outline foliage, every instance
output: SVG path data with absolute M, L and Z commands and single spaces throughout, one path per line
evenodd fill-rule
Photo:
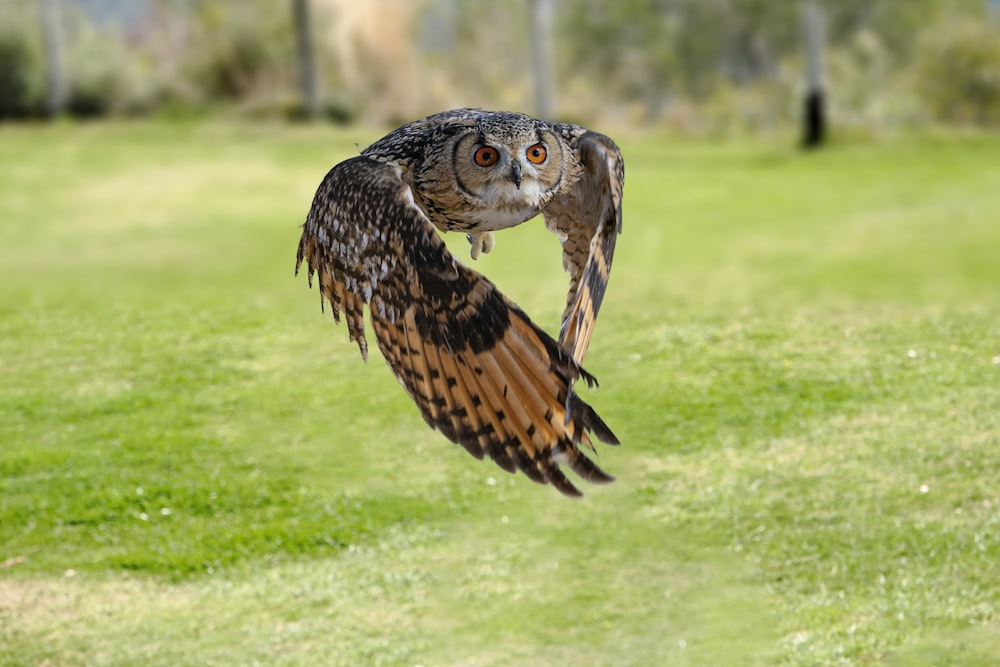
M 575 93 L 596 95 L 594 107 L 606 106 L 608 97 L 638 103 L 648 118 L 666 117 L 688 127 L 694 124 L 755 126 L 786 122 L 801 88 L 801 64 L 800 3 L 765 0 L 623 0 L 611 3 L 594 0 L 566 0 L 560 24 L 560 42 L 564 47 L 561 69 L 567 80 L 586 82 L 573 87 Z M 903 3 L 890 0 L 839 0 L 822 3 L 827 17 L 829 81 L 838 121 L 871 124 L 894 120 L 911 105 L 912 92 L 899 85 L 906 77 L 918 44 L 916 38 L 928 25 L 937 26 L 945 16 L 980 16 L 984 8 L 978 0 L 945 3 L 941 0 L 914 0 Z M 741 100 L 754 99 L 750 113 Z
M 129 58 L 124 58 L 121 49 L 121 44 L 112 30 L 84 22 L 70 48 L 63 56 L 66 63 L 67 95 L 67 111 L 76 117 L 87 118 L 104 116 L 114 111 L 122 111 L 126 105 L 123 100 L 128 93 L 125 84 L 126 73 L 132 64 Z
M 489 3 L 481 3 L 474 0 L 460 0 L 449 7 L 447 3 L 440 3 L 449 9 L 436 14 L 432 12 L 430 26 L 425 24 L 424 42 L 432 63 L 450 74 L 445 85 L 455 90 L 449 91 L 462 105 L 479 106 L 498 106 L 484 103 L 488 100 L 517 100 L 529 109 L 536 108 L 531 98 L 533 88 L 531 78 L 523 75 L 531 70 L 531 45 L 527 4 L 521 0 L 501 0 Z M 433 3 L 428 3 L 433 10 Z
M 196 108 L 220 102 L 280 107 L 290 91 L 293 69 L 291 35 L 282 3 L 175 3 L 166 1 L 147 5 L 147 15 L 124 12 L 116 20 L 97 20 L 80 6 L 60 4 L 59 23 L 60 45 L 67 90 L 67 112 L 80 117 L 144 113 L 170 106 Z M 0 4 L 0 17 L 13 27 L 0 35 L 0 84 L 11 88 L 3 97 L 3 104 L 37 109 L 43 83 L 40 47 L 22 35 L 38 33 L 37 17 L 15 3 Z
M 276 14 L 279 9 L 287 9 L 283 3 L 252 3 L 248 4 L 206 3 L 199 6 L 195 16 L 195 41 L 208 45 L 205 50 L 193 55 L 189 66 L 197 83 L 209 98 L 234 101 L 250 97 L 280 72 L 287 78 L 293 66 L 290 28 L 288 16 Z
M 378 131 L 311 126 L 69 124 L 0 128 L 0 538 L 0 664 L 605 665 L 994 665 L 998 662 L 1000 402 L 997 302 L 1000 195 L 996 136 L 920 137 L 865 144 L 838 143 L 815 156 L 763 143 L 694 143 L 604 128 L 621 142 L 628 165 L 624 223 L 609 291 L 587 362 L 602 388 L 587 395 L 624 443 L 601 451 L 601 464 L 620 478 L 576 503 L 470 456 L 428 428 L 376 355 L 367 366 L 292 268 L 298 226 L 324 170 L 379 135 Z M 477 265 L 550 331 L 556 329 L 566 284 L 555 240 L 538 221 L 506 232 Z M 455 252 L 469 251 L 463 235 L 448 235 Z
M 41 75 L 38 56 L 28 39 L 20 32 L 5 27 L 0 29 L 0 120 L 7 118 L 17 118 L 40 115 L 43 110 L 40 81 Z
M 770 76 L 776 63 L 771 48 L 776 45 L 779 51 L 794 43 L 795 9 L 793 4 L 762 1 L 741 2 L 738 9 L 725 2 L 708 3 L 691 1 L 625 0 L 621 2 L 605 3 L 598 0 L 582 0 L 568 4 L 561 35 L 568 47 L 565 69 L 578 72 L 596 70 L 602 78 L 622 87 L 621 94 L 631 97 L 651 99 L 654 107 L 663 105 L 656 95 L 705 97 L 712 93 L 723 80 L 742 81 Z
M 555 98 L 561 117 L 584 121 L 602 117 L 670 124 L 682 129 L 708 131 L 785 126 L 798 116 L 802 74 L 800 3 L 765 0 L 554 0 Z M 153 0 L 139 12 L 123 0 L 108 0 L 100 5 L 118 9 L 118 20 L 97 19 L 78 5 L 60 3 L 72 110 L 78 113 L 133 113 L 232 106 L 264 115 L 286 115 L 295 112 L 298 86 L 290 11 L 287 2 L 180 2 Z M 418 2 L 313 0 L 313 39 L 327 117 L 397 123 L 445 108 L 464 105 L 534 110 L 529 14 L 525 0 L 422 0 Z M 984 0 L 839 0 L 822 2 L 829 20 L 828 77 L 835 124 L 877 128 L 910 125 L 930 117 L 946 122 L 988 122 L 993 116 L 992 39 L 983 23 Z M 40 50 L 34 37 L 26 52 L 21 36 L 38 34 L 36 13 L 24 3 L 0 3 L 0 23 L 14 27 L 0 51 L 0 69 L 11 92 L 2 98 L 9 107 L 38 109 L 44 93 Z
M 1000 125 L 1000 27 L 982 22 L 956 20 L 936 27 L 925 34 L 917 67 L 918 87 L 926 105 L 935 118 L 948 123 L 986 125 Z

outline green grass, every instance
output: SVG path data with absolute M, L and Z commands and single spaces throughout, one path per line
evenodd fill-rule
M 343 328 L 320 313 L 318 293 L 292 277 L 298 229 L 324 171 L 379 134 L 317 127 L 125 124 L 0 127 L 0 664 L 301 664 L 433 666 L 552 665 L 995 665 L 1000 653 L 1000 138 L 986 135 L 848 142 L 808 156 L 775 142 L 701 144 L 654 136 L 622 136 L 627 166 L 625 222 L 608 296 L 587 361 L 602 387 L 586 394 L 624 443 L 601 451 L 600 463 L 620 480 L 576 502 L 471 457 L 427 427 L 379 359 L 364 366 Z M 502 233 L 479 267 L 549 330 L 555 330 L 565 287 L 556 241 L 536 223 Z

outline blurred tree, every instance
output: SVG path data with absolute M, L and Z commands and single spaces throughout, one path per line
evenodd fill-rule
M 922 46 L 918 63 L 918 88 L 925 104 L 936 120 L 956 124 L 969 124 L 987 126 L 1000 126 L 1000 26 L 986 22 L 957 18 L 926 32 L 921 42 Z
M 527 0 L 531 7 L 531 33 L 533 69 L 533 73 L 535 84 L 535 112 L 538 117 L 544 119 L 551 119 L 553 115 L 555 94 L 552 70 L 552 19 L 553 13 L 552 0 Z
M 317 118 L 319 111 L 319 98 L 314 55 L 311 36 L 311 26 L 309 0 L 292 0 L 292 11 L 299 71 L 299 82 L 302 99 L 303 113 L 310 118 Z
M 703 106 L 719 93 L 759 84 L 778 83 L 790 92 L 798 88 L 799 76 L 791 77 L 783 72 L 803 58 L 800 3 L 758 0 L 563 0 L 558 24 L 562 69 L 582 82 L 600 82 L 599 99 L 639 102 L 653 120 L 675 100 L 684 100 L 688 105 Z M 886 75 L 897 76 L 912 65 L 918 33 L 944 14 L 982 13 L 983 0 L 838 0 L 824 4 L 827 43 L 829 52 L 848 47 L 861 35 L 883 56 Z M 839 70 L 840 75 L 867 76 L 868 72 Z M 777 114 L 783 109 L 778 99 L 770 111 Z M 848 82 L 832 81 L 839 86 Z
M 0 30 L 0 119 L 11 118 L 20 118 L 39 113 L 43 108 L 33 89 L 32 75 L 35 69 L 35 56 L 23 32 L 15 31 L 4 25 Z
M 323 86 L 307 81 L 321 79 L 348 117 L 361 112 L 371 121 L 391 123 L 448 106 L 504 106 L 550 116 L 557 92 L 572 119 L 583 122 L 605 114 L 634 121 L 668 120 L 676 126 L 699 131 L 765 127 L 797 121 L 803 56 L 799 3 L 765 0 L 411 0 L 292 0 L 292 4 L 247 0 L 45 0 L 17 3 L 0 1 L 0 26 L 29 39 L 30 63 L 16 45 L 6 49 L 5 82 L 22 97 L 26 80 L 38 114 L 48 90 L 50 108 L 65 108 L 72 100 L 86 98 L 111 113 L 142 113 L 158 108 L 203 108 L 214 103 L 237 103 L 249 113 L 284 114 L 304 107 L 310 112 Z M 840 123 L 910 122 L 966 104 L 968 88 L 940 86 L 932 93 L 922 81 L 931 75 L 923 53 L 935 45 L 916 38 L 946 25 L 950 17 L 963 16 L 983 23 L 988 9 L 1000 0 L 839 0 L 825 3 L 828 83 L 837 96 L 828 98 L 828 106 Z M 966 75 L 972 58 L 953 61 Z M 988 77 L 982 77 L 975 94 L 982 100 Z M 320 73 L 318 62 L 332 63 Z M 941 74 L 955 83 L 958 75 Z
M 441 86 L 447 91 L 448 106 L 503 106 L 537 112 L 538 105 L 534 97 L 532 33 L 524 28 L 532 25 L 530 0 L 495 0 L 487 3 L 480 0 L 449 0 L 446 4 L 439 1 L 433 3 L 449 5 L 451 50 L 440 59 L 441 69 L 446 75 Z M 558 11 L 552 17 L 558 20 Z
M 775 76 L 777 58 L 793 43 L 796 32 L 788 27 L 791 17 L 786 3 L 776 3 L 770 0 L 621 0 L 611 3 L 594 0 L 573 0 L 563 15 L 562 29 L 569 51 L 567 61 L 572 63 L 575 71 L 604 80 L 615 88 L 612 94 L 645 101 L 653 117 L 657 116 L 670 98 L 687 97 L 697 100 L 705 100 L 723 83 L 741 84 Z
M 48 87 L 47 108 L 48 113 L 52 116 L 59 114 L 64 108 L 67 100 L 67 90 L 63 66 L 60 23 L 59 22 L 58 0 L 40 0 L 40 17 L 45 55 L 46 69 Z
M 187 54 L 189 62 L 187 67 L 197 86 L 209 100 L 243 101 L 270 97 L 276 88 L 288 95 L 294 90 L 295 34 L 289 27 L 287 12 L 288 6 L 283 3 L 266 3 L 258 0 L 253 2 L 201 2 L 192 5 L 189 18 L 192 29 L 192 42 L 200 46 Z

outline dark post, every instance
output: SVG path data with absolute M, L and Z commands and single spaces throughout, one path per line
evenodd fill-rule
M 805 89 L 802 145 L 807 148 L 820 147 L 826 140 L 826 94 L 824 80 L 825 19 L 823 9 L 819 0 L 803 0 L 802 11 L 802 25 L 806 56 Z

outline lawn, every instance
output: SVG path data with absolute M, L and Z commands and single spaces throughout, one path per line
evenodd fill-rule
M 293 266 L 299 226 L 325 170 L 380 135 L 372 129 L 210 123 L 0 126 L 0 665 L 312 665 L 459 666 L 842 665 L 993 666 L 1000 659 L 1000 136 L 912 136 L 843 142 L 809 155 L 778 139 L 712 143 L 627 133 L 620 137 L 626 161 L 625 219 L 609 290 L 586 362 L 602 387 L 584 392 L 624 444 L 600 450 L 599 464 L 619 479 L 576 501 L 471 457 L 426 425 L 375 352 L 367 366 Z M 543 326 L 555 332 L 566 286 L 557 244 L 538 221 L 497 235 L 497 249 L 476 264 Z M 465 239 L 453 234 L 450 244 L 466 258 Z

